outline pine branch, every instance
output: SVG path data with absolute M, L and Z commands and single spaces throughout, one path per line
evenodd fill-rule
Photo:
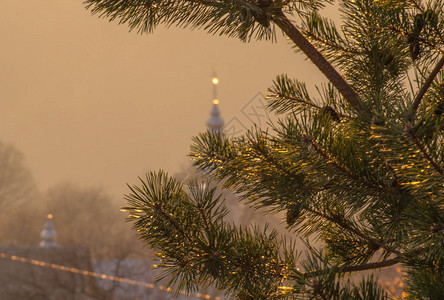
M 361 101 L 357 93 L 325 58 L 304 36 L 281 11 L 273 20 L 276 25 L 284 31 L 287 35 L 308 57 L 340 92 L 351 106 L 366 120 L 370 122 L 372 118 L 372 113 L 368 106 Z
M 443 52 L 438 45 L 424 38 L 417 36 L 414 37 L 415 41 L 420 42 L 434 49 L 439 53 L 443 53 Z M 409 39 L 410 34 L 404 30 L 396 27 L 394 26 L 389 26 L 389 29 L 393 32 L 400 34 L 404 37 L 404 38 Z
M 417 94 L 412 105 L 412 110 L 414 114 L 417 110 L 424 96 L 429 89 L 435 78 L 444 65 L 444 54 L 439 61 L 437 63 L 433 69 L 420 89 Z
M 277 161 L 271 156 L 270 156 L 268 152 L 266 152 L 263 148 L 256 144 L 257 145 L 253 145 L 254 149 L 263 157 L 263 159 L 271 165 L 275 167 L 278 171 L 278 172 L 282 174 L 282 176 L 287 176 L 289 177 L 293 175 L 286 169 L 281 165 L 283 164 Z
M 193 242 L 191 238 L 184 229 L 169 215 L 162 209 L 162 204 L 158 202 L 155 203 L 153 203 L 153 207 L 155 212 L 159 213 L 170 225 L 184 237 L 185 237 L 188 242 L 189 243 Z
M 418 1 L 416 0 L 410 0 L 411 4 L 412 2 L 413 4 L 417 10 L 421 11 L 422 13 L 426 13 L 427 10 L 423 6 L 420 0 L 418 4 Z M 436 35 L 441 39 L 439 40 L 444 41 L 444 38 L 439 29 L 439 28 L 436 27 L 436 25 L 432 27 L 434 28 Z M 440 51 L 441 53 L 443 52 L 441 51 Z M 442 9 L 442 6 L 441 7 Z
M 340 220 L 336 218 L 331 217 L 323 213 L 310 208 L 305 207 L 303 208 L 313 214 L 323 218 L 349 231 L 364 240 L 371 243 L 371 244 L 384 249 L 392 253 L 399 255 L 401 255 L 401 252 L 386 245 L 384 243 L 377 240 L 371 237 L 370 237 L 356 229 L 351 226 L 345 222 Z
M 412 105 L 411 111 L 414 113 L 416 112 L 424 96 L 429 89 L 438 73 L 443 68 L 444 64 L 444 54 L 437 63 L 421 87 L 416 96 Z M 427 12 L 417 0 L 411 0 L 414 6 L 423 13 Z M 427 40 L 425 42 L 423 38 L 419 40 L 423 42 L 436 49 L 440 53 L 444 53 L 440 48 L 435 45 L 430 45 Z M 433 28 L 440 39 L 443 40 L 442 34 L 439 30 L 435 25 Z
M 400 194 L 402 192 L 401 187 L 399 181 L 399 176 L 397 172 L 393 167 L 388 160 L 384 157 L 384 161 L 388 169 L 389 169 L 393 176 L 393 180 L 392 187 L 393 185 Z
M 392 184 L 398 192 L 400 194 L 403 192 L 400 185 L 399 180 L 399 175 L 395 169 L 393 167 L 389 161 L 386 156 L 382 156 L 382 158 L 385 164 L 390 171 L 393 176 L 393 182 Z M 384 142 L 379 138 L 378 137 L 378 141 L 381 147 L 383 152 L 387 152 L 387 148 Z
M 274 94 L 266 96 L 273 101 L 267 106 L 272 110 L 276 110 L 278 113 L 282 113 L 291 109 L 299 108 L 296 104 L 301 104 L 302 110 L 306 107 L 317 111 L 321 111 L 326 108 L 317 104 L 312 101 L 307 101 L 302 97 L 298 95 L 292 95 L 290 90 L 286 90 L 278 86 L 279 82 L 275 82 L 275 86 L 267 90 Z M 337 111 L 335 111 L 336 115 L 341 119 L 355 119 L 355 117 L 350 116 Z M 289 99 L 291 101 L 285 101 Z
M 387 189 L 375 185 L 350 172 L 350 171 L 339 163 L 335 158 L 330 155 L 319 146 L 311 137 L 304 133 L 303 138 L 305 142 L 310 144 L 319 155 L 323 157 L 326 161 L 334 166 L 338 170 L 347 177 L 360 184 L 364 184 L 368 187 L 379 193 L 386 193 Z
M 319 110 L 320 110 L 323 108 L 318 105 L 312 102 L 309 102 L 299 97 L 290 96 L 289 94 L 286 94 L 279 91 L 277 91 L 276 94 L 278 97 L 283 98 L 284 98 L 298 102 L 307 106 L 315 108 Z
M 414 132 L 411 124 L 409 123 L 408 122 L 405 126 L 405 130 L 407 134 L 413 141 L 423 155 L 426 159 L 434 168 L 440 175 L 444 175 L 444 171 L 442 167 L 438 164 L 430 154 L 427 149 L 422 143 L 420 140 Z
M 331 164 L 342 173 L 346 175 L 348 177 L 354 180 L 357 180 L 357 177 L 344 167 L 337 162 L 335 158 L 332 157 L 319 146 L 309 135 L 305 134 L 303 134 L 303 138 L 304 142 L 311 145 L 318 154 L 324 158 L 327 162 Z
M 201 206 L 197 206 L 196 208 L 199 212 L 201 216 L 201 218 L 203 222 L 206 232 L 209 233 L 211 229 L 210 226 L 210 220 L 206 213 L 206 212 Z
M 321 300 L 327 300 L 329 299 L 328 295 L 327 295 L 324 293 L 322 285 L 317 281 L 316 280 L 312 282 L 312 287 L 314 295 L 320 296 Z
M 215 188 L 209 188 L 210 182 L 205 182 L 200 184 L 196 181 L 188 185 L 189 191 L 192 196 L 189 200 L 193 203 L 196 209 L 199 213 L 205 229 L 208 235 L 211 231 L 211 227 L 218 222 L 218 220 L 226 214 L 225 209 L 223 206 L 223 200 L 221 199 L 221 195 L 215 197 Z M 219 214 L 220 218 L 213 219 L 216 214 Z
M 303 32 L 305 36 L 312 40 L 316 41 L 319 46 L 324 50 L 325 49 L 334 50 L 333 53 L 341 52 L 344 53 L 362 54 L 363 53 L 351 47 L 338 32 L 334 23 L 330 20 L 326 18 L 321 17 L 318 11 L 313 11 L 312 13 L 306 16 L 303 25 Z
M 175 25 L 181 27 L 202 28 L 208 32 L 213 34 L 218 33 L 232 37 L 236 37 L 243 41 L 247 42 L 252 38 L 259 39 L 275 39 L 275 32 L 273 27 L 264 25 L 263 22 L 269 23 L 269 19 L 268 14 L 272 13 L 276 8 L 269 8 L 266 13 L 251 0 L 158 0 L 154 1 L 138 0 L 85 0 L 85 5 L 87 9 L 91 9 L 93 14 L 99 14 L 99 16 L 108 18 L 112 21 L 117 19 L 120 24 L 128 23 L 130 30 L 137 29 L 139 33 L 151 32 L 160 24 L 164 24 L 167 26 Z M 260 18 L 262 22 L 258 21 Z
M 346 48 L 346 47 L 323 38 L 317 35 L 313 32 L 309 30 L 304 30 L 304 35 L 317 42 L 320 44 L 323 44 L 328 47 L 335 50 L 336 51 L 340 51 L 346 53 L 350 53 L 355 55 L 364 54 L 352 48 Z
M 272 210 L 287 210 L 287 228 L 307 237 L 314 232 L 324 239 L 329 256 L 310 248 L 313 259 L 308 254 L 304 273 L 296 271 L 297 253 L 273 232 L 236 226 L 224 220 L 225 208 L 210 188 L 200 187 L 184 189 L 181 183 L 160 174 L 147 176 L 147 183 L 141 188 L 134 187 L 128 198 L 130 216 L 139 237 L 157 250 L 170 285 L 175 284 L 181 289 L 198 289 L 201 284 L 213 284 L 238 299 L 287 299 L 302 297 L 329 299 L 386 299 L 386 294 L 379 292 L 375 281 L 365 281 L 358 287 L 344 282 L 341 274 L 382 268 L 401 263 L 420 275 L 427 274 L 427 264 L 437 265 L 442 259 L 442 184 L 444 169 L 442 153 L 442 88 L 438 75 L 444 66 L 443 52 L 438 49 L 443 39 L 444 23 L 443 0 L 375 1 L 363 0 L 341 1 L 342 24 L 340 33 L 334 24 L 318 15 L 320 6 L 334 0 L 85 0 L 86 6 L 96 13 L 142 32 L 150 32 L 160 24 L 204 29 L 208 32 L 239 38 L 243 41 L 274 37 L 277 27 L 314 63 L 330 82 L 319 100 L 310 97 L 304 84 L 284 76 L 278 77 L 271 95 L 269 108 L 279 113 L 288 113 L 271 134 L 257 130 L 237 139 L 206 133 L 195 139 L 191 151 L 196 166 L 258 207 L 262 206 Z M 410 74 L 412 63 L 407 50 L 416 45 L 422 77 L 418 92 L 407 93 L 404 78 Z M 430 298 L 428 291 L 441 292 L 435 283 L 441 279 L 440 274 L 432 274 L 423 294 Z M 405 282 L 421 293 L 425 283 L 408 273 Z M 406 115 L 412 118 L 403 131 L 399 124 L 405 124 Z M 293 22 L 292 15 L 301 17 L 302 25 Z M 426 110 L 424 101 L 432 103 Z M 418 114 L 414 130 L 412 124 Z
M 333 270 L 337 273 L 346 273 L 362 271 L 382 268 L 391 266 L 396 264 L 401 261 L 400 256 L 395 258 L 381 261 L 356 265 L 344 266 L 340 266 L 333 269 L 331 268 L 304 273 L 303 275 L 310 278 L 315 277 L 322 275 L 328 274 Z

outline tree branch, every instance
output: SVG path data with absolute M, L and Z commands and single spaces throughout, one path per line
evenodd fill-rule
M 388 191 L 387 187 L 381 187 L 373 184 L 352 173 L 352 172 L 345 167 L 340 164 L 337 160 L 328 153 L 321 148 L 311 137 L 304 133 L 303 139 L 312 146 L 317 153 L 324 158 L 327 162 L 331 164 L 338 170 L 346 176 L 359 184 L 364 184 L 370 189 L 378 193 L 385 193 Z
M 319 110 L 323 108 L 312 102 L 305 101 L 304 99 L 297 97 L 291 96 L 288 94 L 280 92 L 276 92 L 276 95 L 280 97 L 280 98 L 284 98 L 298 102 L 308 106 L 313 107 Z
M 347 48 L 334 42 L 330 41 L 319 36 L 313 32 L 309 30 L 304 30 L 304 34 L 310 38 L 317 41 L 317 42 L 325 45 L 335 49 L 335 50 L 340 51 L 356 54 L 361 54 L 363 53 L 355 49 L 351 48 Z
M 336 88 L 343 96 L 350 105 L 365 119 L 369 122 L 372 120 L 372 114 L 368 106 L 363 103 L 356 92 L 324 57 L 304 36 L 281 11 L 273 20 L 274 23 L 298 46 L 318 68 Z
M 192 241 L 191 237 L 190 237 L 184 229 L 180 227 L 178 223 L 169 215 L 164 211 L 162 206 L 161 203 L 157 202 L 154 202 L 152 206 L 156 212 L 160 214 L 168 223 L 184 237 L 187 241 L 187 242 L 191 243 Z
M 411 124 L 407 123 L 405 127 L 405 129 L 407 134 L 413 141 L 425 158 L 433 167 L 440 175 L 444 175 L 444 171 L 442 167 L 438 164 L 430 154 L 427 149 L 421 142 L 414 132 Z
M 416 96 L 412 105 L 412 110 L 415 114 L 425 94 L 433 82 L 436 76 L 443 67 L 444 65 L 444 55 L 443 55 L 431 72 L 426 80 L 418 92 Z
M 210 233 L 211 229 L 210 223 L 210 219 L 207 215 L 205 211 L 200 205 L 201 204 L 198 204 L 194 206 L 196 207 L 196 208 L 199 212 L 201 216 L 201 218 L 204 224 L 205 229 L 207 233 Z
M 368 236 L 354 228 L 345 222 L 334 219 L 331 217 L 323 213 L 310 208 L 304 207 L 304 209 L 331 222 L 338 225 L 344 229 L 345 229 L 356 235 L 364 240 L 368 241 L 372 244 L 382 248 L 392 253 L 399 255 L 401 255 L 401 252 L 388 246 L 377 240 L 373 238 Z
M 365 264 L 347 266 L 343 266 L 337 267 L 336 272 L 337 273 L 345 273 L 361 271 L 367 270 L 376 269 L 387 267 L 394 265 L 400 262 L 400 257 L 395 258 L 378 262 L 367 263 Z M 304 273 L 303 275 L 310 278 L 313 277 L 319 276 L 327 273 L 331 271 L 332 269 L 330 268 L 328 269 L 320 270 Z

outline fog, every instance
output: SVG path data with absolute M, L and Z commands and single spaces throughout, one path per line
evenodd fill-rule
M 258 92 L 264 93 L 277 74 L 285 73 L 309 82 L 318 82 L 322 75 L 300 54 L 295 54 L 288 43 L 280 35 L 278 43 L 260 42 L 243 43 L 235 39 L 209 35 L 201 30 L 170 28 L 158 28 L 153 34 L 143 35 L 133 32 L 129 33 L 126 26 L 98 18 L 85 9 L 81 0 L 40 0 L 12 1 L 0 0 L 0 50 L 0 139 L 20 149 L 40 189 L 44 190 L 58 183 L 67 181 L 82 185 L 102 186 L 114 197 L 120 197 L 126 190 L 126 182 L 132 183 L 147 171 L 162 168 L 173 174 L 189 163 L 187 156 L 192 136 L 203 130 L 211 108 L 212 88 L 210 80 L 213 70 L 217 71 L 220 82 L 219 88 L 220 108 L 226 122 L 238 114 L 244 105 Z

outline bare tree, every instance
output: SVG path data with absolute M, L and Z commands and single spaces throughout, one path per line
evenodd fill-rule
M 69 183 L 63 183 L 52 188 L 48 191 L 46 200 L 47 212 L 54 214 L 54 221 L 58 235 L 58 242 L 62 245 L 77 245 L 89 248 L 93 259 L 103 259 L 127 257 L 131 255 L 135 255 L 146 252 L 142 250 L 141 243 L 136 240 L 135 236 L 128 228 L 124 221 L 125 216 L 120 210 L 120 205 L 115 201 L 101 189 L 96 187 L 79 187 Z
M 35 184 L 32 176 L 29 170 L 25 167 L 23 154 L 15 148 L 0 141 L 0 217 L 7 212 L 10 207 L 22 204 L 25 200 L 29 200 L 35 192 L 36 190 Z
M 24 157 L 22 153 L 14 147 L 6 144 L 0 141 L 0 244 L 33 244 L 38 242 L 40 226 L 42 219 L 37 218 L 42 215 L 40 196 L 31 173 L 26 167 L 24 163 Z

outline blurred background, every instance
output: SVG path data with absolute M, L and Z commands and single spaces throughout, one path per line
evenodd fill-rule
M 40 189 L 45 190 L 62 181 L 83 185 L 99 185 L 118 198 L 126 189 L 126 182 L 132 182 L 147 170 L 164 169 L 173 174 L 186 162 L 191 137 L 204 129 L 211 108 L 212 94 L 211 78 L 215 70 L 220 80 L 219 90 L 220 108 L 225 122 L 237 115 L 244 105 L 259 92 L 266 93 L 266 89 L 277 75 L 284 73 L 304 80 L 310 85 L 323 79 L 319 72 L 300 54 L 294 54 L 290 46 L 280 34 L 278 43 L 252 41 L 249 45 L 230 38 L 209 35 L 204 31 L 173 28 L 158 28 L 153 34 L 143 35 L 133 32 L 129 33 L 126 26 L 100 19 L 84 9 L 82 1 L 39 0 L 13 1 L 0 0 L 1 5 L 0 18 L 0 96 L 1 100 L 0 119 L 0 140 L 13 145 L 24 154 L 26 163 Z
M 270 116 L 265 113 L 263 95 L 277 75 L 284 73 L 306 82 L 310 90 L 324 78 L 301 54 L 296 54 L 279 32 L 277 42 L 255 41 L 246 44 L 234 39 L 210 35 L 200 30 L 159 27 L 153 34 L 143 35 L 129 31 L 126 26 L 98 18 L 85 9 L 81 0 L 38 0 L 16 1 L 0 0 L 0 244 L 5 247 L 0 253 L 15 253 L 24 247 L 37 247 L 42 241 L 41 233 L 48 214 L 54 215 L 52 221 L 57 235 L 56 244 L 61 247 L 80 246 L 86 248 L 95 265 L 89 268 L 118 275 L 117 263 L 129 258 L 145 258 L 151 255 L 136 239 L 119 208 L 124 205 L 123 196 L 128 190 L 126 184 L 135 184 L 145 172 L 162 168 L 171 174 L 178 174 L 183 178 L 192 171 L 187 153 L 193 136 L 204 130 L 212 108 L 213 93 L 211 79 L 216 71 L 220 82 L 218 86 L 219 110 L 224 121 L 243 131 L 258 122 L 262 127 Z M 251 214 L 245 221 L 255 219 Z M 99 262 L 113 261 L 111 265 Z M 24 278 L 17 281 L 23 286 Z M 11 270 L 16 270 L 16 265 L 11 265 Z

